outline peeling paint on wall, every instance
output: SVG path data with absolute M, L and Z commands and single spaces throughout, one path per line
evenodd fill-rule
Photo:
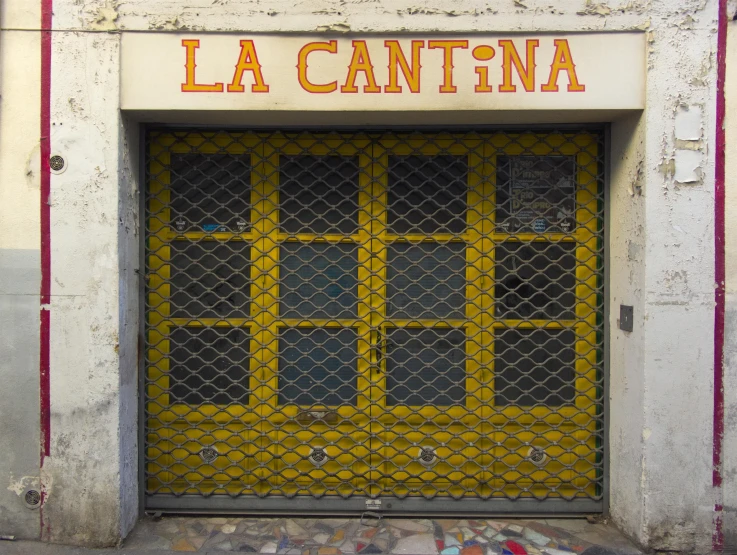
M 36 489 L 40 489 L 40 478 L 37 476 L 25 476 L 15 479 L 11 474 L 9 484 L 6 489 L 9 491 L 13 492 L 20 497 L 27 489 L 31 488 Z
M 675 139 L 685 141 L 696 141 L 700 139 L 702 135 L 702 129 L 703 125 L 702 118 L 702 108 L 699 106 L 678 106 L 675 119 Z
M 326 25 L 322 25 L 316 28 L 316 32 L 330 32 L 347 33 L 351 31 L 351 27 L 346 23 L 333 23 Z
M 116 19 L 117 21 L 119 15 L 117 10 L 119 2 L 115 0 L 107 0 L 105 4 L 96 8 L 88 24 L 90 30 L 105 31 L 113 31 L 117 30 Z
M 606 3 L 596 3 L 591 0 L 586 0 L 585 8 L 583 10 L 576 12 L 580 15 L 594 15 L 604 17 L 610 15 L 612 10 Z
M 180 30 L 185 30 L 188 28 L 183 27 L 177 16 L 173 16 L 175 17 L 161 19 L 157 18 L 152 19 L 149 24 L 149 30 L 173 31 Z
M 686 184 L 701 182 L 703 177 L 702 164 L 702 153 L 698 151 L 677 149 L 675 152 L 674 165 L 674 180 L 679 183 Z

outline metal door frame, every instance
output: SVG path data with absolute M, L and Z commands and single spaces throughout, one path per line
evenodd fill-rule
M 268 515 L 308 513 L 312 515 L 360 514 L 368 510 L 379 511 L 386 516 L 430 516 L 455 515 L 549 517 L 553 515 L 609 514 L 610 488 L 609 414 L 610 350 L 610 239 L 611 127 L 610 123 L 588 124 L 573 124 L 446 126 L 365 126 L 358 129 L 355 125 L 308 127 L 313 132 L 391 131 L 398 132 L 410 130 L 430 133 L 442 131 L 511 132 L 547 133 L 555 131 L 587 131 L 600 134 L 603 148 L 603 226 L 602 230 L 603 260 L 603 302 L 602 326 L 603 344 L 602 377 L 603 399 L 602 432 L 602 491 L 600 500 L 530 499 L 456 499 L 441 497 L 436 499 L 380 497 L 380 508 L 367 509 L 366 501 L 370 498 L 356 496 L 345 499 L 325 496 L 318 500 L 309 496 L 283 497 L 230 496 L 220 495 L 211 496 L 160 494 L 147 497 L 145 487 L 146 474 L 145 467 L 146 431 L 145 412 L 145 335 L 146 315 L 145 308 L 146 282 L 142 273 L 145 267 L 146 239 L 146 221 L 147 137 L 152 130 L 214 130 L 233 131 L 242 130 L 245 126 L 140 123 L 138 136 L 139 177 L 139 287 L 138 412 L 138 487 L 140 513 L 171 513 L 254 514 Z M 305 126 L 247 126 L 250 131 L 305 130 Z

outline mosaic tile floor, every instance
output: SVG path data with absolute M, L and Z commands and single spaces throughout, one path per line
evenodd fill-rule
M 554 526 L 544 520 L 528 521 L 515 520 L 401 519 L 369 519 L 363 525 L 359 519 L 337 518 L 305 519 L 295 518 L 194 518 L 166 517 L 158 520 L 144 519 L 124 544 L 124 548 L 165 550 L 206 553 L 230 552 L 299 555 L 387 554 L 400 555 L 633 555 L 640 553 L 614 530 L 582 520 L 558 520 Z

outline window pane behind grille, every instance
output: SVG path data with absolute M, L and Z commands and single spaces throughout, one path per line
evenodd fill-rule
M 195 243 L 183 240 L 179 240 L 171 242 L 171 317 L 247 317 L 249 313 L 249 266 L 250 246 L 244 241 L 231 241 L 226 243 L 213 241 L 202 241 Z
M 495 358 L 494 364 L 495 388 L 494 405 L 499 406 L 513 405 L 529 406 L 537 404 L 548 406 L 559 406 L 573 402 L 575 395 L 575 373 L 574 366 L 576 357 L 575 348 L 576 334 L 571 330 L 530 330 L 506 329 L 495 332 L 494 348 Z
M 357 390 L 357 331 L 350 328 L 292 328 L 281 331 L 279 342 L 279 404 L 292 403 L 305 406 L 314 404 L 332 406 L 356 404 Z
M 248 373 L 249 359 L 249 334 L 244 328 L 224 328 L 180 327 L 172 330 L 170 334 L 170 350 L 169 391 L 171 404 L 178 402 L 192 404 L 212 403 L 217 404 L 247 404 L 249 393 Z
M 288 233 L 311 233 L 315 234 L 334 233 L 352 234 L 357 230 L 358 222 L 359 165 L 357 156 L 350 157 L 344 156 L 280 155 L 280 183 L 279 188 L 281 229 Z
M 280 289 L 282 302 L 280 310 L 283 318 L 357 318 L 357 245 L 341 244 L 330 245 L 322 243 L 306 244 L 286 243 L 281 246 L 281 284 Z
M 395 243 L 389 247 L 388 257 L 387 312 L 391 318 L 465 318 L 465 243 L 452 243 L 441 245 L 430 243 L 411 244 L 405 243 Z
M 208 232 L 219 231 L 244 232 L 249 228 L 250 212 L 251 169 L 250 155 L 212 154 L 189 153 L 185 154 L 171 153 L 171 183 L 170 218 L 172 227 L 181 232 L 202 230 Z
M 446 406 L 463 404 L 465 397 L 465 334 L 463 330 L 445 329 L 411 329 L 391 329 L 387 331 L 386 347 L 387 365 L 387 405 L 432 406 Z
M 430 156 L 412 155 L 414 156 L 389 156 L 388 223 L 390 231 L 397 234 L 408 233 L 462 233 L 467 225 L 465 221 L 468 167 L 467 157 L 463 156 L 444 155 Z
M 511 242 L 496 245 L 494 252 L 496 315 L 501 318 L 529 318 L 546 319 L 550 318 L 571 319 L 575 318 L 575 292 L 576 278 L 575 274 L 576 262 L 575 254 L 577 243 L 563 242 L 555 244 L 539 242 L 527 244 Z

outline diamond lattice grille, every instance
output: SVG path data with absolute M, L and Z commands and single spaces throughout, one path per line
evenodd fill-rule
M 205 498 L 285 499 L 305 497 L 336 501 L 367 498 L 416 499 L 470 498 L 482 501 L 528 499 L 601 501 L 603 489 L 603 137 L 590 132 L 391 133 L 161 131 L 148 132 L 146 210 L 145 476 L 147 497 L 200 498 L 190 507 L 206 508 Z

